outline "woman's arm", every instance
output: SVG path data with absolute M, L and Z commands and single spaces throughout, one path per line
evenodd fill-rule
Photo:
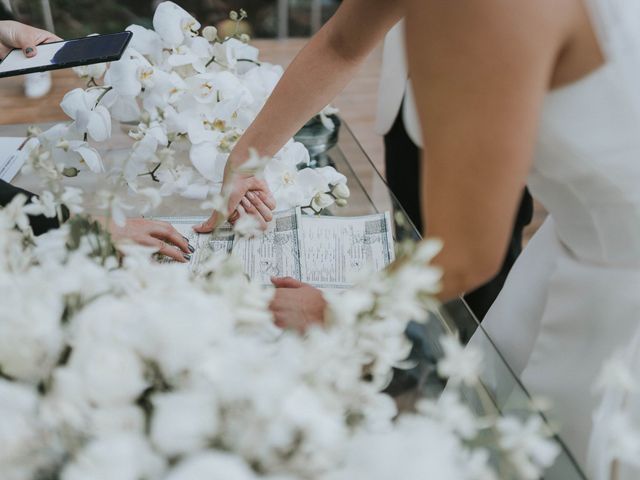
M 259 154 L 267 156 L 273 155 L 314 115 L 327 105 L 350 81 L 368 55 L 383 38 L 385 34 L 402 16 L 402 2 L 395 0 L 345 0 L 336 13 L 299 53 L 286 71 L 261 111 L 234 148 L 227 163 L 228 171 L 248 160 L 249 148 L 255 148 Z M 240 180 L 235 183 L 229 213 L 234 210 L 246 192 L 251 189 L 250 183 Z M 212 231 L 217 219 L 215 214 L 195 230 L 201 232 Z
M 423 153 L 421 191 L 426 234 L 444 240 L 443 250 L 434 262 L 444 269 L 442 298 L 447 299 L 479 286 L 495 275 L 503 261 L 518 202 L 530 167 L 541 105 L 549 86 L 557 59 L 566 42 L 570 2 L 509 0 L 455 0 L 406 0 L 408 59 L 426 148 Z

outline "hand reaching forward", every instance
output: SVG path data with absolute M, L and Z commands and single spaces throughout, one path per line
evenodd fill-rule
M 107 226 L 105 217 L 96 217 L 96 219 L 105 226 L 110 232 L 115 241 L 126 239 L 131 240 L 139 244 L 157 248 L 159 253 L 167 256 L 179 262 L 186 263 L 190 259 L 190 255 L 194 250 L 186 238 L 181 235 L 173 226 L 165 222 L 139 218 L 128 219 L 124 226 L 120 227 L 112 221 Z
M 233 224 L 240 214 L 245 213 L 255 216 L 258 220 L 262 229 L 266 229 L 267 225 L 273 218 L 272 211 L 277 206 L 265 181 L 252 176 L 236 175 L 231 181 L 232 188 L 227 207 L 227 216 L 230 222 Z M 220 213 L 215 211 L 208 220 L 193 229 L 199 233 L 208 233 L 212 231 L 226 219 Z M 223 190 L 229 187 L 225 184 Z
M 43 43 L 48 43 L 63 40 L 50 32 L 13 21 L 0 21 L 0 58 L 4 59 L 11 49 L 18 48 L 22 49 L 25 56 L 30 58 L 37 54 L 37 50 L 36 46 Z
M 270 309 L 274 316 L 276 325 L 282 328 L 294 329 L 302 333 L 312 326 L 322 324 L 327 304 L 320 290 L 290 277 L 274 278 L 270 279 L 276 288 L 276 293 L 270 305 Z

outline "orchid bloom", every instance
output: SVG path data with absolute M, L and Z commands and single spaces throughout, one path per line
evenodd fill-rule
M 73 127 L 82 134 L 86 133 L 94 140 L 99 142 L 108 139 L 111 134 L 111 116 L 108 109 L 105 106 L 97 104 L 100 94 L 105 90 L 101 89 L 88 90 L 86 91 L 80 88 L 76 88 L 65 95 L 60 105 L 62 109 L 68 116 L 74 120 Z
M 153 19 L 153 25 L 155 32 L 157 32 L 165 45 L 170 48 L 175 48 L 179 46 L 188 38 L 196 35 L 201 26 L 197 20 L 182 8 L 171 1 L 166 1 L 159 4 L 155 12 Z

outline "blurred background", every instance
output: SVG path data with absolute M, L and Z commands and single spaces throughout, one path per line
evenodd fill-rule
M 204 26 L 213 25 L 223 32 L 229 23 L 229 11 L 243 9 L 249 14 L 241 28 L 252 37 L 251 43 L 260 49 L 260 58 L 264 61 L 287 66 L 312 35 L 336 12 L 341 0 L 173 0 L 192 14 Z M 153 13 L 160 0 L 0 0 L 0 19 L 13 19 L 52 31 L 62 38 L 75 38 L 94 33 L 108 33 L 121 31 L 133 23 L 151 28 Z M 58 70 L 49 75 L 35 75 L 0 79 L 0 125 L 27 124 L 66 120 L 58 104 L 66 92 L 83 85 L 71 70 Z M 369 58 L 355 79 L 334 102 L 344 120 L 349 124 L 367 152 L 379 169 L 383 168 L 382 138 L 374 133 L 375 114 L 378 91 L 378 80 L 381 62 L 381 47 Z
M 152 15 L 158 0 L 109 0 L 105 1 L 85 0 L 2 0 L 6 7 L 13 11 L 14 15 L 29 23 L 45 26 L 51 19 L 58 35 L 64 38 L 83 36 L 97 32 L 105 33 L 121 31 L 133 22 L 150 28 Z M 194 16 L 204 25 L 222 26 L 228 17 L 229 11 L 243 8 L 250 14 L 246 26 L 255 38 L 280 38 L 308 36 L 317 30 L 335 11 L 341 0 L 186 0 L 176 2 Z

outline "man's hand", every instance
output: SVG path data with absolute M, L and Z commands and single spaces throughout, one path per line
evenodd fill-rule
M 179 262 L 185 263 L 190 259 L 190 255 L 195 250 L 184 237 L 171 225 L 165 222 L 138 218 L 128 219 L 126 223 L 123 227 L 118 226 L 112 220 L 107 226 L 105 217 L 96 217 L 96 219 L 106 227 L 110 232 L 115 241 L 127 239 L 131 240 L 139 244 L 157 248 L 158 253 L 165 255 Z
M 271 212 L 276 206 L 275 201 L 265 181 L 257 179 L 253 176 L 244 176 L 238 175 L 230 181 L 232 184 L 232 189 L 227 208 L 227 215 L 231 223 L 235 222 L 241 213 L 245 212 L 256 217 L 260 222 L 262 229 L 266 229 L 267 223 L 271 221 L 273 217 Z M 197 233 L 208 233 L 212 231 L 226 219 L 218 212 L 214 212 L 209 219 L 200 225 L 193 228 Z M 223 190 L 229 187 L 225 184 Z
M 277 289 L 274 297 L 270 305 L 270 309 L 274 316 L 276 325 L 282 328 L 294 329 L 303 334 L 312 325 L 321 325 L 324 321 L 325 311 L 327 304 L 320 290 L 290 277 L 277 278 L 273 277 L 271 281 Z
M 49 43 L 62 40 L 61 38 L 49 32 L 14 21 L 0 21 L 0 57 L 3 59 L 12 49 L 17 48 L 21 49 L 26 57 L 34 57 L 37 53 L 37 45 L 44 43 Z

